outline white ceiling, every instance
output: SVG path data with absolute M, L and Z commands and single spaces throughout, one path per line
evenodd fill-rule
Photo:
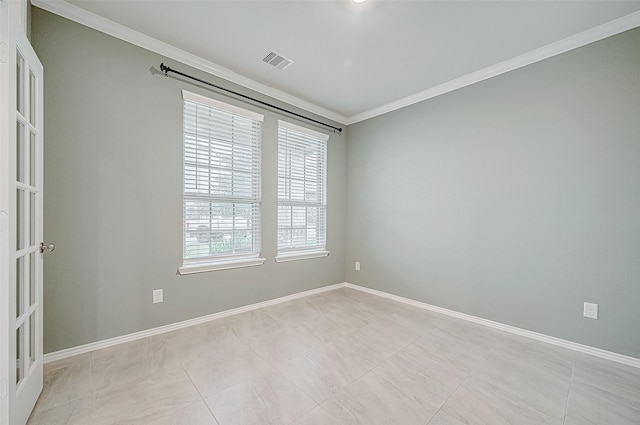
M 80 12 L 75 6 L 146 35 L 231 71 L 231 79 L 293 103 L 345 123 L 353 122 L 391 109 L 417 93 L 423 93 L 491 67 L 632 13 L 634 26 L 640 25 L 640 1 L 369 1 L 357 4 L 349 0 L 302 1 L 198 1 L 184 0 L 162 1 L 70 0 L 65 5 Z M 260 60 L 268 50 L 273 50 L 295 61 L 289 68 L 280 71 Z M 41 7 L 49 0 L 36 0 L 35 4 Z M 168 61 L 171 66 L 179 69 L 179 65 Z

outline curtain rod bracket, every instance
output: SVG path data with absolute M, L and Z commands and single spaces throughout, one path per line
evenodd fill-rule
M 169 72 L 171 72 L 218 89 L 245 99 L 276 110 L 314 123 L 323 126 L 333 129 L 334 133 L 341 134 L 343 129 L 305 116 L 297 113 L 268 103 L 240 93 L 214 84 L 192 76 L 173 69 L 161 63 L 160 65 L 160 69 L 167 77 Z
M 168 76 L 168 71 L 171 69 L 163 64 L 165 63 L 161 63 L 160 66 L 160 70 L 163 71 L 165 76 Z

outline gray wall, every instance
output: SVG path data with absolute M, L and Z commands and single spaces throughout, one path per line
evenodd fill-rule
M 640 30 L 635 30 L 492 79 L 350 127 L 349 138 L 333 136 L 329 145 L 329 258 L 275 264 L 276 114 L 265 111 L 263 166 L 263 254 L 268 259 L 265 266 L 179 277 L 174 273 L 181 260 L 181 89 L 185 88 L 244 108 L 259 109 L 178 80 L 155 75 L 150 70 L 163 61 L 214 81 L 219 80 L 36 8 L 32 9 L 32 41 L 45 67 L 45 238 L 57 243 L 57 250 L 45 259 L 45 353 L 344 281 L 348 281 L 455 310 L 640 358 L 640 311 L 635 304 L 640 298 L 640 69 Z M 601 318 L 597 321 L 581 318 L 583 301 L 600 303 Z M 165 289 L 165 303 L 152 305 L 151 290 Z M 355 260 L 362 262 L 362 272 L 352 270 Z
M 640 112 L 640 28 L 442 96 L 349 127 L 348 158 L 347 281 L 503 323 L 640 358 Z M 583 301 L 600 304 L 600 320 L 582 318 Z M 354 271 L 354 261 L 361 261 L 361 272 Z
M 277 121 L 280 116 L 175 79 L 152 74 L 151 70 L 162 62 L 246 93 L 250 92 L 39 9 L 32 8 L 32 42 L 45 68 L 45 240 L 57 243 L 56 251 L 45 258 L 45 353 L 200 316 L 344 281 L 344 262 L 346 154 L 346 136 L 332 136 L 329 142 L 328 175 L 328 248 L 331 252 L 330 257 L 275 264 L 276 251 Z M 182 88 L 265 114 L 263 141 L 263 255 L 268 260 L 263 266 L 185 276 L 175 276 L 182 256 Z M 152 305 L 152 289 L 164 288 L 165 303 Z

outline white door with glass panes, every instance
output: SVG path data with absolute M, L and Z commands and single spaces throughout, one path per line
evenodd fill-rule
M 42 251 L 53 250 L 53 245 L 47 246 L 42 243 L 43 219 L 43 105 L 43 68 L 6 0 L 0 2 L 0 94 L 0 254 L 0 424 L 25 425 L 43 387 Z

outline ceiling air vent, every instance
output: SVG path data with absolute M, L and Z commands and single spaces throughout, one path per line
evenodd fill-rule
M 267 63 L 281 70 L 286 68 L 292 64 L 293 64 L 293 61 L 282 56 L 276 52 L 270 51 L 264 56 L 262 60 Z

